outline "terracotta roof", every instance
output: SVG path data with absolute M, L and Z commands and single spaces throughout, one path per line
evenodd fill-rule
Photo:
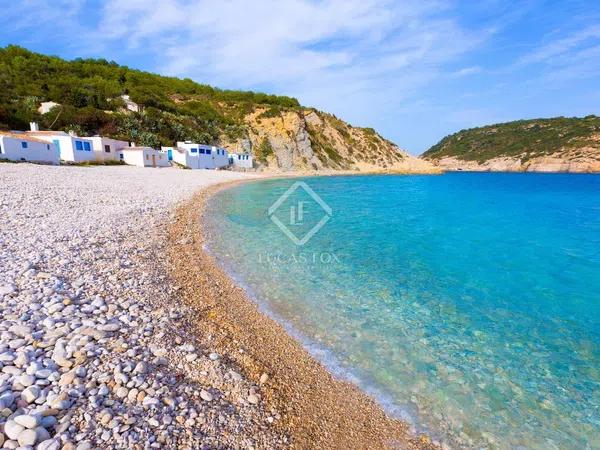
M 32 135 L 68 135 L 68 133 L 66 133 L 63 131 L 57 131 L 45 130 L 43 131 L 26 131 L 25 133 Z
M 49 142 L 26 135 L 28 134 L 20 133 L 16 133 L 10 132 L 0 131 L 0 136 L 3 136 L 12 138 L 24 141 L 37 142 L 47 144 L 49 144 Z

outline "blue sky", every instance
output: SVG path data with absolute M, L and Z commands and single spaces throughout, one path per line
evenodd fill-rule
M 447 134 L 469 127 L 523 118 L 600 114 L 600 0 L 453 1 L 315 0 L 272 1 L 258 0 L 126 0 L 0 0 L 3 22 L 0 32 L 0 45 L 17 44 L 37 51 L 67 58 L 84 57 L 106 58 L 135 68 L 184 77 L 225 88 L 258 90 L 297 97 L 303 104 L 331 112 L 357 126 L 369 126 L 412 153 L 419 154 Z

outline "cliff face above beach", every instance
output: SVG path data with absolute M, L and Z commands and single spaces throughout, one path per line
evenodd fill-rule
M 309 108 L 287 109 L 259 106 L 243 117 L 247 135 L 234 141 L 227 141 L 227 137 L 223 136 L 224 146 L 230 148 L 243 148 L 253 153 L 256 163 L 262 168 L 286 171 L 354 170 L 359 171 L 372 171 L 385 170 L 403 172 L 431 172 L 437 170 L 432 164 L 410 155 L 391 142 L 383 138 L 372 129 L 354 127 L 330 114 Z
M 334 170 L 425 172 L 438 170 L 430 163 L 409 155 L 371 129 L 353 127 L 332 115 L 300 105 L 296 98 L 245 91 L 223 90 L 186 79 L 167 77 L 131 69 L 102 59 L 79 59 L 68 61 L 31 52 L 19 46 L 0 47 L 0 129 L 28 129 L 30 121 L 37 121 L 43 129 L 71 130 L 82 136 L 100 134 L 152 147 L 171 146 L 178 141 L 190 141 L 223 146 L 231 152 L 253 153 L 258 170 L 295 171 L 311 171 Z
M 560 118 L 525 120 L 493 125 L 461 131 L 446 137 L 423 154 L 422 158 L 445 170 L 452 170 L 535 172 L 600 172 L 600 117 L 591 115 L 583 118 Z

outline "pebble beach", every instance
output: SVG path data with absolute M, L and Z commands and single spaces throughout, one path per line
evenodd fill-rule
M 298 448 L 310 442 L 318 442 L 322 448 L 335 448 L 343 435 L 348 448 L 429 448 L 428 440 L 412 438 L 403 424 L 389 418 L 359 389 L 336 381 L 278 326 L 258 314 L 236 286 L 206 259 L 207 270 L 196 273 L 185 268 L 197 258 L 209 258 L 201 251 L 202 240 L 196 208 L 201 209 L 203 198 L 192 195 L 214 184 L 248 180 L 253 175 L 224 171 L 194 171 L 124 167 L 61 167 L 24 164 L 0 164 L 0 363 L 0 448 L 52 449 L 133 448 Z M 231 309 L 234 319 L 207 307 L 225 301 L 239 302 Z M 253 346 L 249 332 L 267 333 L 253 338 L 258 343 L 272 340 L 267 349 Z M 208 283 L 205 276 L 215 275 Z
M 221 355 L 209 348 L 197 349 L 183 334 L 187 312 L 173 303 L 175 288 L 167 282 L 161 255 L 167 239 L 164 227 L 175 204 L 193 192 L 212 183 L 246 177 L 234 172 L 196 172 L 171 169 L 145 169 L 129 167 L 59 167 L 22 164 L 0 164 L 0 268 L 0 439 L 0 448 L 74 449 L 119 448 L 282 447 L 286 438 L 269 430 L 270 413 L 255 403 L 255 386 L 221 361 Z

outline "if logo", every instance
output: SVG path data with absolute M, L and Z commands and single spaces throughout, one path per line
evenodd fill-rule
M 329 221 L 332 215 L 332 210 L 305 182 L 297 181 L 268 209 L 268 216 L 284 233 L 291 240 L 298 246 L 304 245 Z M 280 213 L 289 211 L 289 214 L 284 215 Z M 278 217 L 277 212 L 283 217 Z M 301 196 L 306 198 L 300 200 Z
M 298 226 L 303 225 L 304 217 L 305 205 L 309 203 L 305 201 L 298 201 L 296 205 L 290 205 L 290 213 L 289 218 L 290 216 L 289 224 L 293 226 Z

